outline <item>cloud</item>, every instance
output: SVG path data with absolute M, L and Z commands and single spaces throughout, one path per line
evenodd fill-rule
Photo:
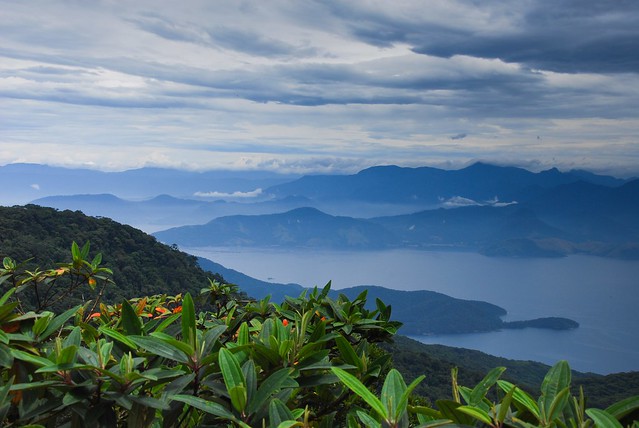
M 261 188 L 258 188 L 253 191 L 247 192 L 236 191 L 231 193 L 213 191 L 207 192 L 195 192 L 194 196 L 198 197 L 207 198 L 230 199 L 236 199 L 253 198 L 261 196 L 263 192 Z
M 107 2 L 0 2 L 0 101 L 4 107 L 0 125 L 0 163 L 28 161 L 61 162 L 122 169 L 147 164 L 196 168 L 233 167 L 248 166 L 299 172 L 332 172 L 379 163 L 459 165 L 476 158 L 497 162 L 530 162 L 548 166 L 639 170 L 639 74 L 636 24 L 639 5 L 632 2 L 579 2 L 567 0 L 505 3 L 496 1 L 434 0 L 425 7 L 422 1 L 372 2 L 330 1 L 249 3 L 190 0 L 185 8 L 164 0 L 144 0 L 114 4 Z
M 30 186 L 31 188 L 36 190 L 40 190 L 40 185 L 38 184 L 31 184 Z
M 455 196 L 442 201 L 442 206 L 448 208 L 454 208 L 468 206 L 476 206 L 483 205 L 476 201 L 471 199 L 459 196 Z
M 639 15 L 639 4 L 635 2 L 602 2 L 571 0 L 546 0 L 531 2 L 515 2 L 507 4 L 493 0 L 478 2 L 461 0 L 429 3 L 429 14 L 422 13 L 423 3 L 405 2 L 393 11 L 363 3 L 345 2 L 333 2 L 333 12 L 344 17 L 346 25 L 355 37 L 378 46 L 390 46 L 397 43 L 407 43 L 418 53 L 450 58 L 456 55 L 465 55 L 482 58 L 497 58 L 505 61 L 525 64 L 530 68 L 561 72 L 634 73 L 639 67 L 639 56 L 636 51 L 639 40 L 639 30 L 636 25 Z
M 453 197 L 440 201 L 443 208 L 455 208 L 471 206 L 485 206 L 502 207 L 510 205 L 517 204 L 517 201 L 504 202 L 500 202 L 496 197 L 492 200 L 485 201 L 479 202 L 472 199 L 459 196 L 453 196 Z

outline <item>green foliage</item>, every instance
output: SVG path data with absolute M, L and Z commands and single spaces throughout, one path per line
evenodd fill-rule
M 341 384 L 330 369 L 340 367 L 356 375 L 365 387 L 374 390 L 381 377 L 389 371 L 390 358 L 375 347 L 376 342 L 390 339 L 399 324 L 390 320 L 390 310 L 380 303 L 375 311 L 365 309 L 366 293 L 352 301 L 344 296 L 334 299 L 327 297 L 331 285 L 279 304 L 238 300 L 233 287 L 213 281 L 200 293 L 205 311 L 196 309 L 196 302 L 189 293 L 183 296 L 158 295 L 127 300 L 115 305 L 89 300 L 58 315 L 41 308 L 26 313 L 20 309 L 20 297 L 27 289 L 16 279 L 25 275 L 16 263 L 8 259 L 1 275 L 8 290 L 0 301 L 0 400 L 0 413 L 6 426 L 37 424 L 52 426 L 182 426 L 231 424 L 237 426 L 328 426 L 346 421 L 350 407 L 365 404 Z M 61 277 L 77 275 L 77 269 L 99 269 L 99 259 L 92 263 L 84 263 L 90 248 L 73 244 L 71 266 L 55 274 Z M 95 276 L 92 270 L 85 277 L 86 292 L 91 291 L 87 281 Z
M 108 267 L 112 272 L 110 276 L 116 285 L 105 287 L 102 300 L 111 303 L 142 296 L 185 293 L 189 292 L 196 297 L 209 278 L 224 282 L 220 276 L 205 272 L 198 266 L 196 258 L 160 243 L 154 238 L 132 227 L 120 224 L 107 218 L 96 218 L 87 216 L 78 211 L 63 211 L 31 205 L 20 207 L 0 207 L 0 260 L 6 257 L 27 261 L 20 267 L 35 274 L 39 266 L 54 266 L 57 262 L 68 259 L 69 244 L 74 241 L 81 245 L 90 241 L 92 248 L 99 249 L 104 255 L 96 260 L 99 265 Z M 87 295 L 86 290 L 77 290 L 49 308 L 60 311 L 76 304 L 82 304 Z M 24 294 L 21 299 L 25 310 L 36 308 L 35 296 L 31 292 Z M 89 252 L 82 259 L 92 262 Z M 103 285 L 98 279 L 96 293 Z M 70 279 L 67 275 L 57 279 L 66 281 Z

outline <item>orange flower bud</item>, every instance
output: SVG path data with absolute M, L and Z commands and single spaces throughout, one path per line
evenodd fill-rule
M 94 313 L 89 316 L 89 319 L 93 319 L 94 318 L 102 316 L 100 312 L 96 312 Z
M 178 313 L 182 312 L 182 306 L 179 306 L 175 308 L 172 312 L 172 313 L 176 314 L 174 313 Z
M 287 319 L 283 319 L 282 322 L 283 326 L 286 326 L 284 327 L 288 326 L 289 323 Z
M 91 286 L 95 286 L 97 282 L 96 281 L 94 278 L 89 278 L 88 280 L 88 284 Z

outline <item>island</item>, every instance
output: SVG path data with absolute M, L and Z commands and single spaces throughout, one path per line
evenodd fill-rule
M 508 312 L 502 307 L 482 301 L 460 299 L 430 290 L 404 291 L 373 285 L 362 285 L 337 290 L 331 290 L 330 295 L 334 298 L 342 294 L 353 300 L 363 291 L 367 291 L 369 309 L 375 309 L 375 298 L 379 299 L 392 307 L 392 319 L 403 323 L 399 333 L 406 335 L 425 335 L 477 333 L 495 331 L 503 329 L 538 328 L 558 330 L 576 329 L 579 325 L 576 321 L 560 317 L 550 317 L 508 322 L 501 320 Z M 219 273 L 229 282 L 242 285 L 242 290 L 254 298 L 261 299 L 271 295 L 271 301 L 283 301 L 287 295 L 296 297 L 307 289 L 298 284 L 279 284 L 259 280 L 204 258 L 198 258 L 198 263 L 204 270 Z

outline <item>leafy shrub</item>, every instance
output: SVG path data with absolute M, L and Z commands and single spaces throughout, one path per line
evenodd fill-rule
M 418 405 L 411 393 L 424 376 L 420 376 L 408 385 L 391 364 L 390 356 L 375 344 L 392 339 L 400 324 L 391 320 L 391 308 L 377 299 L 375 310 L 365 309 L 366 290 L 352 300 L 341 294 L 336 300 L 328 296 L 330 285 L 278 303 L 237 298 L 236 287 L 213 279 L 194 300 L 190 293 L 175 296 L 157 295 L 125 300 L 118 304 L 101 301 L 104 288 L 112 283 L 109 269 L 102 267 L 100 254 L 88 261 L 89 247 L 72 244 L 72 261 L 50 270 L 26 270 L 7 257 L 0 272 L 0 282 L 7 290 L 0 299 L 0 420 L 4 426 L 137 427 L 237 426 L 244 427 L 322 427 L 345 426 L 391 427 L 456 425 L 503 426 L 620 426 L 619 419 L 627 423 L 639 406 L 639 396 L 630 398 L 606 410 L 586 409 L 584 397 L 570 397 L 570 372 L 566 362 L 559 363 L 546 376 L 538 402 L 512 384 L 498 379 L 504 369 L 494 369 L 474 389 L 458 386 L 453 375 L 453 400 L 437 399 L 436 408 Z M 87 299 L 58 314 L 51 311 L 51 307 L 79 289 Z M 21 296 L 36 297 L 34 310 L 24 310 Z M 501 391 L 499 402 L 491 402 L 486 396 L 492 387 Z

